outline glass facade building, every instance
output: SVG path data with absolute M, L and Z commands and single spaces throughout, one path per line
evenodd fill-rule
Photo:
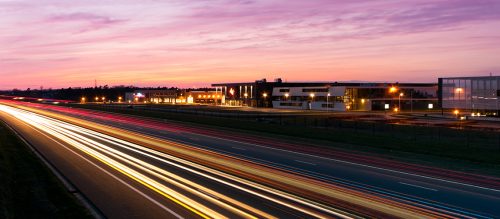
M 483 77 L 464 77 L 442 78 L 439 79 L 439 97 L 441 105 L 443 109 L 455 109 L 468 110 L 474 112 L 486 112 L 484 113 L 492 112 L 497 114 L 500 109 L 500 76 L 487 76 Z

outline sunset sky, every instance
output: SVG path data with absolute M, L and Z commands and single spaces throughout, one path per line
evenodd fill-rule
M 336 0 L 120 0 L 0 0 L 0 89 L 20 88 L 93 86 L 95 78 L 100 85 L 172 86 L 189 87 L 207 86 L 214 82 L 233 82 L 280 77 L 288 81 L 344 81 L 437 82 L 437 77 L 450 76 L 500 74 L 500 1 L 472 0 L 433 1 L 427 0 L 404 1 Z

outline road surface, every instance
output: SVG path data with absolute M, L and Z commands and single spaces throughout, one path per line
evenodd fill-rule
M 162 217 L 166 215 L 180 217 L 278 217 L 285 218 L 308 217 L 342 217 L 373 216 L 424 217 L 449 216 L 479 218 L 492 218 L 500 215 L 496 206 L 500 206 L 500 193 L 498 189 L 441 179 L 324 157 L 273 148 L 263 144 L 256 144 L 197 132 L 196 127 L 182 126 L 175 124 L 159 126 L 153 121 L 138 122 L 138 118 L 58 107 L 30 106 L 10 103 L 5 104 L 22 107 L 26 110 L 0 104 L 0 116 L 41 152 L 108 217 L 140 217 L 147 218 Z M 175 149 L 154 147 L 157 142 L 166 142 Z M 177 151 L 182 147 L 189 147 L 189 152 Z M 80 121 L 85 121 L 93 127 L 88 127 Z

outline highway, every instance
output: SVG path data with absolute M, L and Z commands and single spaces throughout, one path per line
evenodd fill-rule
M 158 218 L 172 217 L 239 218 L 302 218 L 307 217 L 330 218 L 376 217 L 429 218 L 441 217 L 458 218 L 492 218 L 500 216 L 500 190 L 493 188 L 377 167 L 358 163 L 271 147 L 272 143 L 267 144 L 235 139 L 205 132 L 193 126 L 143 120 L 128 116 L 44 105 L 1 101 L 5 104 L 0 106 L 0 118 L 5 121 L 34 146 L 49 160 L 109 218 L 125 217 Z

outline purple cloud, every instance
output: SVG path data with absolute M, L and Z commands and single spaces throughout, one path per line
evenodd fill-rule
M 71 14 L 66 14 L 54 15 L 47 18 L 45 22 L 51 23 L 74 22 L 79 22 L 85 24 L 84 28 L 78 32 L 83 32 L 100 29 L 106 27 L 116 24 L 122 23 L 126 21 L 122 19 L 115 19 L 105 16 L 89 13 L 69 13 Z

